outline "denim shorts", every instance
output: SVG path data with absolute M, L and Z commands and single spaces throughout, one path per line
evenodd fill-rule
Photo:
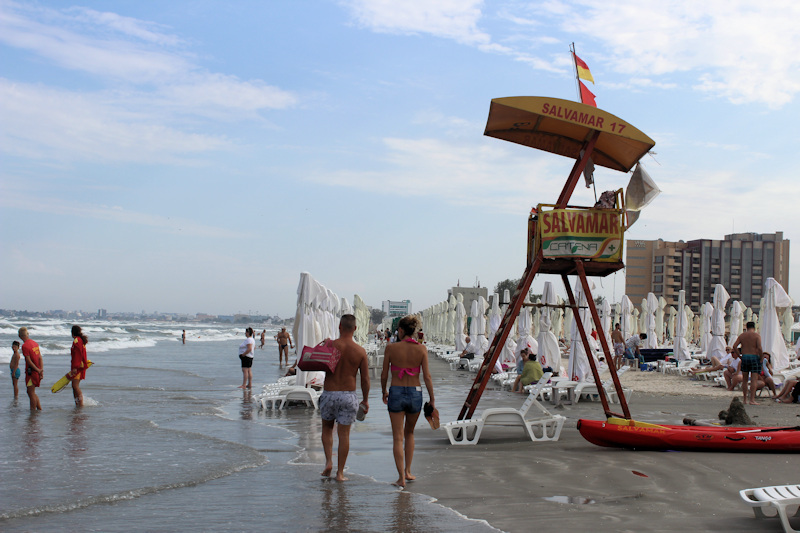
M 410 414 L 420 413 L 422 406 L 422 392 L 421 387 L 409 386 L 392 386 L 389 388 L 388 401 L 388 412 L 404 412 Z

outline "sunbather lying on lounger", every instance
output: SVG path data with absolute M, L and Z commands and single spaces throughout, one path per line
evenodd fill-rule
M 732 350 L 730 347 L 726 347 L 726 355 L 720 359 L 715 356 L 711 356 L 711 364 L 708 366 L 689 370 L 688 373 L 693 376 L 698 373 L 702 373 L 723 370 L 729 364 L 732 357 L 731 354 Z

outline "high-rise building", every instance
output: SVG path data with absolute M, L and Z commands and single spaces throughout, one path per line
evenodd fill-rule
M 731 300 L 740 300 L 758 313 L 765 280 L 771 276 L 789 291 L 789 241 L 783 239 L 783 232 L 770 234 L 744 233 L 726 235 L 724 240 L 700 239 L 689 241 L 670 242 L 661 240 L 631 240 L 626 243 L 626 287 L 625 292 L 636 306 L 650 292 L 665 298 L 668 305 L 677 305 L 679 290 L 686 290 L 686 303 L 697 313 L 706 301 L 712 301 L 715 285 L 722 284 L 730 294 Z
M 403 316 L 412 314 L 412 305 L 410 300 L 394 301 L 387 300 L 382 302 L 382 311 L 386 313 L 387 316 Z

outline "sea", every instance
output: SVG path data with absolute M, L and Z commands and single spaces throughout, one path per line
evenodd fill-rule
M 54 319 L 11 318 L 0 319 L 0 361 L 6 369 L 19 326 L 27 326 L 32 339 L 39 343 L 44 359 L 44 380 L 38 392 L 44 410 L 31 413 L 22 380 L 19 397 L 15 401 L 7 369 L 0 381 L 0 406 L 4 407 L 0 433 L 0 532 L 77 531 L 327 531 L 470 532 L 497 531 L 481 520 L 469 519 L 425 495 L 399 490 L 389 483 L 397 477 L 392 457 L 389 418 L 378 396 L 379 382 L 373 381 L 370 414 L 353 426 L 347 474 L 351 481 L 339 483 L 320 476 L 324 461 L 320 440 L 321 424 L 317 410 L 299 405 L 282 410 L 262 410 L 254 400 L 264 384 L 273 383 L 286 372 L 279 366 L 275 326 L 266 327 L 266 346 L 256 348 L 253 391 L 236 388 L 243 382 L 237 348 L 244 339 L 245 326 L 102 320 L 79 323 L 89 338 L 88 356 L 94 363 L 82 384 L 85 407 L 75 407 L 70 386 L 54 395 L 49 387 L 70 370 L 71 322 Z M 181 329 L 187 329 L 187 342 L 181 343 Z

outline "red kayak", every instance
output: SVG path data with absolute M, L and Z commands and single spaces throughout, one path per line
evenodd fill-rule
M 605 421 L 580 419 L 577 426 L 582 436 L 590 442 L 599 446 L 625 448 L 639 450 L 725 451 L 760 452 L 800 452 L 800 426 L 790 427 L 767 427 L 685 426 L 650 424 L 621 418 L 610 417 Z

